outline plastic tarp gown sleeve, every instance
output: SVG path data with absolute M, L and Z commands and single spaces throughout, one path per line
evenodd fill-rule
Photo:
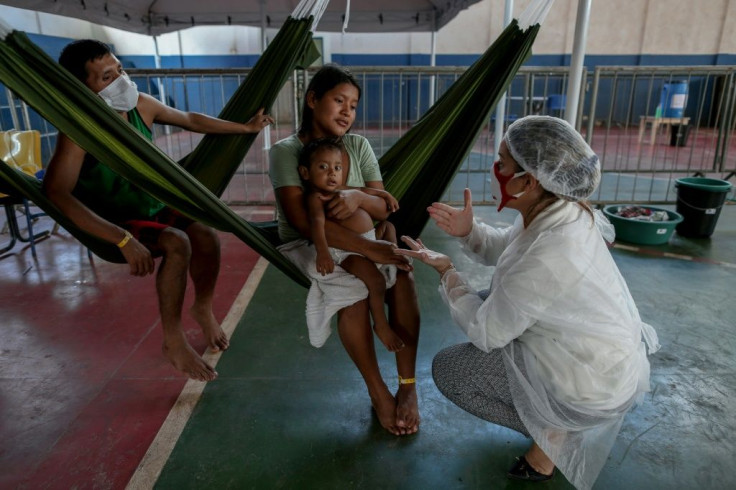
M 591 217 L 577 204 L 559 201 L 543 210 L 526 230 L 520 217 L 512 227 L 494 238 L 488 227 L 474 226 L 470 235 L 464 239 L 464 247 L 487 259 L 497 258 L 488 300 L 481 301 L 460 273 L 450 271 L 443 278 L 439 292 L 449 306 L 454 319 L 479 349 L 502 348 L 516 409 L 533 438 L 568 479 L 578 488 L 590 488 L 604 464 L 617 435 L 625 414 L 641 393 L 649 390 L 649 366 L 644 339 L 650 353 L 659 348 L 654 328 L 642 322 L 627 286 Z M 505 243 L 501 236 L 508 240 L 502 251 L 488 249 Z

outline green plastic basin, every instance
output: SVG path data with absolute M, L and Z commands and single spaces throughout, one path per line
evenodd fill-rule
M 676 227 L 684 218 L 677 212 L 651 206 L 619 204 L 606 206 L 602 209 L 604 214 L 614 226 L 616 233 L 616 241 L 624 241 L 636 244 L 647 245 L 659 245 L 667 243 Z M 669 221 L 644 221 L 631 218 L 624 218 L 616 214 L 620 209 L 628 206 L 637 206 L 655 211 L 664 211 L 668 213 Z

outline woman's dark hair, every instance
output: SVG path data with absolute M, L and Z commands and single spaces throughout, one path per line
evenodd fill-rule
M 329 91 L 340 84 L 347 83 L 352 85 L 358 89 L 358 99 L 361 95 L 361 89 L 357 81 L 351 73 L 345 68 L 335 64 L 326 64 L 311 79 L 306 91 L 302 108 L 301 124 L 298 133 L 300 135 L 305 135 L 311 132 L 313 127 L 313 110 L 308 106 L 307 97 L 310 92 L 313 92 L 315 99 L 319 100 Z
M 85 82 L 88 76 L 86 68 L 86 63 L 104 56 L 111 53 L 110 48 L 105 44 L 99 41 L 90 39 L 84 39 L 71 42 L 63 49 L 59 58 L 59 64 L 67 70 L 79 80 Z
M 344 147 L 341 137 L 326 137 L 316 139 L 308 143 L 302 150 L 299 156 L 298 165 L 303 166 L 309 169 L 311 162 L 311 158 L 314 153 L 321 149 L 334 149 L 342 152 Z

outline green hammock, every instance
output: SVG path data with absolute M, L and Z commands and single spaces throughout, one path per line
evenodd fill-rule
M 310 28 L 311 21 L 294 21 L 290 16 L 252 69 L 244 82 L 233 95 L 218 116 L 222 119 L 244 123 L 261 107 L 271 107 L 276 99 L 282 87 L 291 76 L 295 67 L 307 67 L 321 55 L 312 41 Z M 185 169 L 217 196 L 221 196 L 257 136 L 253 134 L 233 136 L 208 134 L 204 136 L 195 149 L 180 162 Z
M 269 232 L 247 222 L 227 207 L 218 197 L 153 144 L 144 138 L 80 82 L 44 53 L 21 32 L 13 31 L 0 44 L 0 80 L 60 131 L 66 134 L 76 143 L 116 172 L 166 204 L 197 220 L 223 231 L 232 232 L 300 284 L 309 285 L 306 277 L 277 251 L 268 237 Z M 263 76 L 259 79 L 249 76 L 236 92 L 236 99 L 246 96 L 252 108 L 240 109 L 249 117 L 260 107 L 270 108 L 280 88 L 306 54 L 313 53 L 310 30 L 313 18 L 303 19 L 289 18 L 253 69 Z M 247 137 L 225 136 L 221 147 L 241 152 L 240 158 L 226 158 L 213 152 L 206 162 L 218 161 L 218 165 L 209 165 L 213 170 L 222 172 L 229 180 L 253 140 Z M 87 240 L 87 245 L 96 255 L 114 262 L 125 262 L 113 243 Z M 4 168 L 2 174 L 5 179 L 13 179 L 15 189 L 26 188 L 22 176 L 13 177 L 14 169 Z M 27 196 L 44 210 L 52 204 L 42 195 Z M 67 220 L 66 229 L 75 236 L 85 235 Z M 203 173 L 193 165 L 195 173 Z
M 103 102 L 40 50 L 21 33 L 13 32 L 0 45 L 0 80 L 54 125 L 87 151 L 124 177 L 168 205 L 197 220 L 221 230 L 231 232 L 299 283 L 306 286 L 309 282 L 267 239 L 268 231 L 247 222 L 234 213 L 211 192 L 221 193 L 248 148 L 247 136 L 206 137 L 194 152 L 200 156 L 184 159 L 184 166 L 206 183 L 206 187 L 138 133 Z M 417 236 L 427 221 L 426 206 L 439 198 L 469 151 L 476 136 L 496 102 L 530 52 L 531 46 L 539 28 L 537 24 L 523 31 L 514 20 L 488 50 L 380 160 L 386 188 L 401 201 L 401 209 L 392 219 L 400 233 Z M 50 204 L 41 193 L 29 194 L 29 182 L 10 167 L 0 170 L 0 175 L 47 212 Z M 244 100 L 229 103 L 223 112 L 229 112 L 230 119 L 254 113 L 257 108 L 271 105 L 243 89 Z M 291 44 L 272 43 L 259 61 L 265 68 L 259 73 L 264 77 L 286 63 L 268 59 L 271 47 L 302 46 L 302 52 L 275 53 L 271 56 L 292 55 L 296 60 L 309 45 L 308 40 Z M 95 243 L 66 221 L 58 220 L 64 227 L 104 259 L 114 254 L 101 251 L 114 245 Z M 235 165 L 210 180 L 209 172 L 225 161 Z M 255 77 L 255 71 L 245 81 L 272 87 L 276 84 L 269 79 Z M 311 23 L 311 17 L 308 21 L 290 19 L 279 32 L 279 36 L 291 32 L 290 24 Z M 243 110 L 237 103 L 250 103 L 252 110 Z M 240 153 L 239 159 L 229 155 L 231 151 Z M 311 37 L 308 27 L 303 37 Z M 207 164 L 217 160 L 218 165 Z M 288 71 L 293 70 L 294 60 Z
M 0 192 L 11 195 L 22 195 L 37 204 L 50 217 L 61 226 L 68 230 L 74 230 L 73 234 L 76 239 L 103 259 L 112 262 L 124 262 L 122 255 L 116 247 L 108 247 L 109 243 L 76 227 L 53 203 L 46 198 L 41 189 L 41 181 L 22 172 L 12 167 L 0 158 Z
M 479 133 L 499 99 L 513 79 L 518 69 L 530 54 L 533 41 L 539 29 L 539 23 L 524 31 L 520 29 L 517 21 L 513 20 L 492 45 L 435 103 L 412 128 L 399 139 L 379 160 L 385 188 L 400 201 L 400 209 L 389 218 L 395 226 L 399 235 L 418 237 L 429 218 L 426 208 L 432 203 L 439 200 L 458 169 L 469 153 Z

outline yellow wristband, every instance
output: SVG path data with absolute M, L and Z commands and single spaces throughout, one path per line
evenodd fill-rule
M 124 230 L 125 235 L 124 237 L 117 245 L 118 248 L 122 248 L 128 243 L 131 238 L 133 238 L 132 234 L 128 231 Z

